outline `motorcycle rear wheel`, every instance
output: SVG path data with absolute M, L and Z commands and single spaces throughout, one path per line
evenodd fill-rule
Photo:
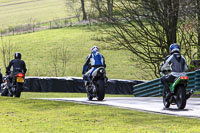
M 23 84 L 17 83 L 16 88 L 15 97 L 20 97 L 21 96 L 21 92 L 23 88 Z
M 98 80 L 97 83 L 97 88 L 96 86 L 97 92 L 97 99 L 98 101 L 102 101 L 104 99 L 105 95 L 105 89 L 104 85 L 105 87 L 104 82 L 103 80 Z
M 184 109 L 186 105 L 186 90 L 183 86 L 179 86 L 176 94 L 177 98 L 176 100 L 178 109 Z

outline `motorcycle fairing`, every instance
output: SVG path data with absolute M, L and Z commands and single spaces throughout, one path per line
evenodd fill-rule
M 105 68 L 103 67 L 99 67 L 92 72 L 92 77 L 94 77 L 98 74 L 97 73 L 100 69 L 104 69 L 105 72 Z
M 183 78 L 182 76 L 177 78 L 176 78 L 174 82 L 172 83 L 168 83 L 170 84 L 170 88 L 171 92 L 174 92 L 175 88 L 175 86 L 179 84 L 179 83 L 183 81 L 186 81 L 190 78 L 186 77 L 188 78 Z

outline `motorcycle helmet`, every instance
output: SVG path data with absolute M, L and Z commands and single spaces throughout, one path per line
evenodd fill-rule
M 97 46 L 93 46 L 91 49 L 92 54 L 94 52 L 99 52 L 99 48 Z
M 14 58 L 17 59 L 21 59 L 21 53 L 17 52 L 14 54 Z
M 175 52 L 180 52 L 180 46 L 176 43 L 174 43 L 170 45 L 170 47 L 169 51 L 171 54 Z

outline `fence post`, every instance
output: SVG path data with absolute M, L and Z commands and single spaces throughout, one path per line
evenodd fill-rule
M 33 28 L 32 30 L 34 33 L 35 29 L 34 31 L 35 25 L 33 23 L 32 29 Z
M 51 28 L 51 20 L 50 22 L 50 30 Z

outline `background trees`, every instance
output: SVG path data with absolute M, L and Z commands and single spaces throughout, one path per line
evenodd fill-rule
M 125 49 L 129 51 L 133 54 L 137 56 L 137 59 L 133 59 L 134 62 L 139 62 L 139 64 L 143 64 L 144 69 L 149 69 L 153 72 L 156 77 L 160 77 L 158 72 L 161 63 L 164 59 L 169 53 L 169 46 L 173 43 L 177 43 L 182 47 L 181 51 L 183 55 L 185 55 L 189 64 L 193 58 L 193 54 L 200 51 L 200 0 L 134 0 L 120 0 L 116 1 L 112 0 L 88 0 L 87 2 L 91 2 L 95 7 L 97 12 L 94 12 L 93 16 L 97 16 L 112 28 L 103 29 L 103 32 L 107 34 L 101 41 L 107 42 L 108 44 L 116 49 Z M 87 19 L 86 15 L 87 9 L 86 11 L 82 10 L 83 18 L 83 21 Z M 83 9 L 84 5 L 85 0 L 81 0 L 82 9 Z
M 113 11 L 116 15 L 110 18 L 108 14 L 109 21 L 107 21 L 113 28 L 106 30 L 108 36 L 103 40 L 111 44 L 116 47 L 120 48 L 124 48 L 130 51 L 138 57 L 135 61 L 139 62 L 146 69 L 151 69 L 154 73 L 155 76 L 160 77 L 158 72 L 160 64 L 169 53 L 169 48 L 170 44 L 175 43 L 179 43 L 182 49 L 182 53 L 186 56 L 190 63 L 193 54 L 197 48 L 196 34 L 196 30 L 194 26 L 188 29 L 185 25 L 197 17 L 188 13 L 189 10 L 192 9 L 194 3 L 190 1 L 186 0 L 182 1 L 178 0 L 144 0 L 140 1 L 136 0 L 132 1 L 128 0 L 121 0 L 114 4 Z M 185 11 L 182 9 L 187 9 Z
M 83 15 L 83 20 L 87 20 L 87 15 L 85 9 L 85 0 L 81 0 L 81 7 Z
M 66 0 L 66 6 L 71 8 L 76 16 L 80 16 L 80 14 L 82 14 L 82 18 L 84 19 L 81 20 L 86 20 L 88 19 L 88 15 L 91 9 L 94 8 L 95 8 L 95 11 L 92 12 L 93 16 L 92 14 L 93 18 L 94 16 L 98 16 L 98 18 L 102 18 L 106 16 L 104 15 L 108 16 L 107 15 L 111 17 L 113 14 L 114 0 L 79 0 L 81 1 L 77 0 Z

